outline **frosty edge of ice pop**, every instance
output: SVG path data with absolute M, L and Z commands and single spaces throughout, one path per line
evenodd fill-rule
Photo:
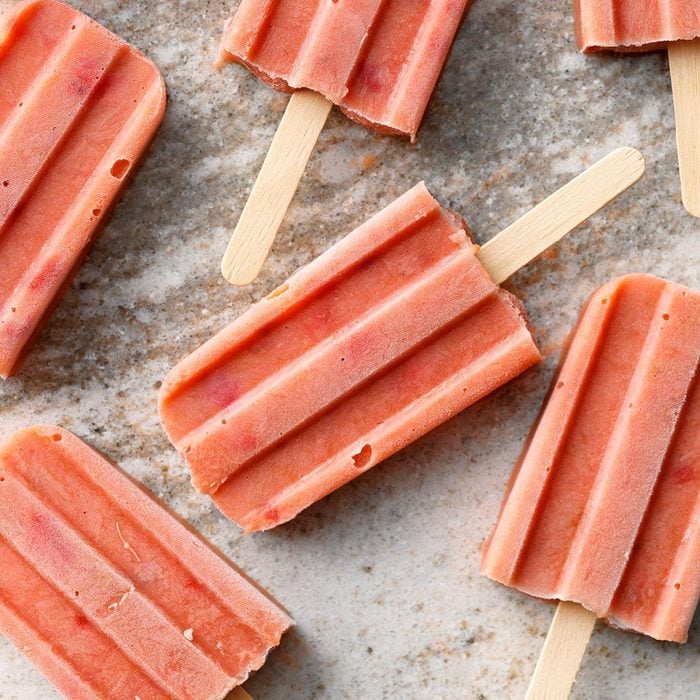
M 158 70 L 145 56 L 83 14 L 56 0 L 31 0 L 14 6 L 0 28 L 0 247 L 0 378 L 16 372 L 30 345 L 80 265 L 103 222 L 155 134 L 165 110 L 165 86 Z
M 277 89 L 294 92 L 252 192 L 237 225 L 222 264 L 223 275 L 232 283 L 242 285 L 253 281 L 262 267 L 333 104 L 338 105 L 350 118 L 382 131 L 415 137 L 461 21 L 472 0 L 308 0 L 241 0 L 234 16 L 227 23 L 221 45 L 221 62 L 241 62 Z
M 685 642 L 700 593 L 700 383 L 700 292 L 652 276 L 637 274 L 616 279 L 594 292 L 582 313 L 544 407 L 511 478 L 496 525 L 484 548 L 481 571 L 492 579 L 537 597 L 561 601 L 527 697 L 567 697 L 597 616 L 616 626 L 668 641 Z
M 170 439 L 190 465 L 194 486 L 211 496 L 221 510 L 249 532 L 277 526 L 469 406 L 541 360 L 520 302 L 498 286 L 508 277 L 635 182 L 643 174 L 644 160 L 635 149 L 620 149 L 606 157 L 479 249 L 471 243 L 464 221 L 443 207 L 420 184 L 289 279 L 280 287 L 169 372 L 160 393 L 160 415 Z

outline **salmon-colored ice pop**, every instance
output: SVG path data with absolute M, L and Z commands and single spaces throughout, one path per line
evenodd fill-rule
M 164 84 L 156 67 L 139 52 L 83 14 L 56 0 L 31 0 L 14 6 L 0 28 L 0 243 L 0 377 L 16 372 L 25 353 L 80 265 L 99 228 L 154 135 L 163 115 L 165 100 Z
M 480 249 L 471 242 L 464 220 L 440 206 L 421 183 L 306 267 L 172 370 L 161 389 L 160 412 L 167 433 L 190 466 L 195 487 L 212 496 L 218 507 L 248 532 L 275 527 L 375 465 L 541 360 L 520 302 L 497 285 L 637 180 L 644 170 L 643 158 L 634 149 L 620 149 L 586 172 Z
M 461 21 L 472 0 L 310 0 L 241 0 L 234 16 L 227 22 L 221 45 L 221 63 L 235 61 L 244 64 L 273 87 L 290 92 L 300 90 L 293 95 L 265 163 L 221 265 L 225 277 L 234 284 L 246 284 L 254 279 L 262 266 L 333 104 L 338 105 L 350 118 L 381 131 L 415 137 Z
M 578 0 L 574 0 L 577 38 L 580 48 L 586 52 L 605 50 L 626 51 L 644 51 L 668 48 L 676 116 L 677 140 L 683 200 L 686 210 L 695 216 L 700 216 L 700 138 L 697 127 L 697 116 L 700 112 L 700 0 Z
M 629 275 L 605 285 L 591 297 L 573 335 L 545 406 L 511 479 L 496 526 L 483 552 L 482 572 L 491 578 L 537 597 L 569 602 L 559 610 L 531 689 L 531 697 L 545 697 L 536 693 L 559 688 L 558 698 L 568 694 L 597 616 L 613 625 L 664 640 L 684 643 L 700 594 L 700 292 L 647 275 Z M 569 668 L 559 655 L 563 646 L 570 650 Z M 570 646 L 561 629 L 573 627 Z
M 0 632 L 20 648 L 62 693 L 70 699 L 121 698 L 199 700 L 223 698 L 264 663 L 266 655 L 292 623 L 288 615 L 124 473 L 68 431 L 42 425 L 20 431 L 0 447 Z

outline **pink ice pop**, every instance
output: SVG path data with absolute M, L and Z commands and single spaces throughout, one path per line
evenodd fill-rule
M 664 640 L 684 642 L 700 595 L 700 386 L 698 379 L 700 356 L 700 292 L 647 275 L 630 275 L 607 284 L 592 296 L 582 315 L 543 410 L 511 479 L 496 526 L 483 552 L 482 571 L 490 578 L 538 597 L 576 602 L 614 625 Z
M 518 301 L 494 283 L 477 259 L 463 221 L 439 205 L 422 183 L 333 247 L 172 370 L 161 389 L 160 412 L 167 433 L 191 467 L 194 486 L 213 497 L 218 507 L 246 530 L 264 530 L 284 522 L 530 367 L 541 359 Z
M 611 50 L 624 51 L 650 50 L 662 47 L 671 42 L 695 39 L 700 36 L 700 2 L 696 0 L 596 0 L 575 0 L 576 29 L 579 46 L 584 51 Z
M 540 358 L 520 302 L 498 285 L 637 180 L 645 170 L 642 156 L 632 149 L 618 149 L 478 249 L 471 241 L 464 220 L 440 206 L 421 183 L 327 251 L 178 365 L 168 374 L 160 393 L 160 414 L 170 439 L 189 464 L 195 487 L 213 498 L 219 508 L 246 530 L 265 530 L 281 524 L 536 364 Z
M 222 60 L 241 62 L 272 86 L 285 91 L 306 88 L 318 92 L 337 105 L 352 119 L 381 130 L 415 137 L 462 18 L 471 0 L 342 0 L 317 0 L 301 3 L 296 0 L 242 0 L 234 16 L 228 21 L 221 44 Z
M 103 222 L 154 135 L 165 110 L 165 88 L 157 68 L 139 52 L 83 14 L 56 0 L 32 0 L 17 4 L 0 27 L 0 239 L 0 378 L 16 372 L 27 350 L 75 274 Z
M 683 204 L 690 214 L 700 217 L 700 138 L 697 126 L 697 116 L 700 111 L 700 0 L 574 0 L 577 38 L 579 46 L 585 52 L 604 50 L 627 51 L 645 51 L 667 48 L 672 82 L 676 124 L 676 135 Z
M 73 699 L 120 698 L 200 700 L 222 698 L 262 665 L 269 650 L 276 645 L 292 621 L 268 596 L 214 552 L 201 538 L 175 518 L 143 488 L 72 434 L 57 427 L 41 426 L 19 431 L 0 448 L 0 555 L 3 565 L 0 581 L 0 632 L 20 648 L 66 697 Z

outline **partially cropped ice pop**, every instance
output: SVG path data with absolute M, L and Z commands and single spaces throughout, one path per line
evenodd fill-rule
M 264 261 L 333 103 L 339 106 L 351 119 L 383 131 L 415 137 L 465 12 L 472 0 L 308 0 L 241 0 L 234 16 L 228 21 L 221 44 L 222 61 L 236 61 L 246 65 L 264 80 L 282 91 L 303 90 L 293 96 L 250 199 L 242 215 L 223 262 L 223 274 L 234 284 L 246 284 L 254 279 Z
M 296 0 L 242 0 L 235 15 L 228 21 L 221 46 L 223 60 L 241 62 L 272 86 L 285 91 L 306 88 L 322 94 L 356 121 L 386 131 L 406 135 L 414 139 L 469 0 L 342 0 L 315 0 L 301 3 Z
M 627 51 L 647 51 L 668 47 L 676 117 L 677 140 L 683 201 L 688 212 L 695 216 L 700 216 L 700 137 L 697 127 L 697 116 L 700 110 L 700 0 L 574 0 L 577 40 L 582 51 L 589 52 L 604 50 Z
M 0 447 L 0 631 L 30 658 L 63 695 L 74 700 L 105 698 L 204 700 L 223 698 L 265 662 L 266 655 L 292 623 L 288 615 L 120 470 L 72 434 L 56 427 L 44 426 L 21 430 Z
M 172 370 L 163 385 L 160 400 L 161 417 L 171 440 L 189 463 L 196 488 L 212 496 L 219 508 L 247 530 L 267 530 L 294 517 L 297 513 L 375 465 L 540 361 L 520 302 L 497 285 L 639 178 L 645 168 L 639 152 L 622 148 L 588 171 L 479 250 L 470 240 L 463 220 L 441 207 L 421 183 L 317 259 Z
M 482 571 L 489 577 L 537 597 L 575 602 L 614 625 L 664 640 L 684 642 L 700 595 L 700 390 L 698 379 L 700 356 L 700 292 L 647 275 L 630 275 L 607 284 L 592 296 L 582 315 L 548 399 L 510 482 L 496 527 L 484 549 Z
M 16 5 L 0 27 L 0 234 L 0 376 L 6 377 L 16 371 L 30 344 L 79 267 L 100 226 L 153 137 L 163 115 L 165 103 L 164 83 L 156 67 L 144 56 L 86 16 L 58 0 L 33 0 Z
M 664 47 L 671 42 L 695 39 L 700 36 L 700 3 L 696 0 L 622 0 L 575 0 L 576 29 L 579 46 L 585 51 L 609 50 L 624 51 L 647 50 Z

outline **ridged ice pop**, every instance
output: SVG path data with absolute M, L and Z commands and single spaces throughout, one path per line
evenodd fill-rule
M 317 259 L 173 369 L 161 388 L 160 413 L 168 436 L 190 465 L 195 487 L 212 496 L 218 507 L 246 530 L 263 530 L 279 525 L 527 369 L 541 359 L 519 301 L 498 286 L 515 271 L 637 180 L 644 170 L 643 158 L 634 149 L 621 149 L 579 177 L 479 250 L 469 239 L 465 223 L 455 214 L 442 208 L 421 183 Z
M 280 290 L 253 308 L 180 365 L 166 378 L 161 395 L 161 414 L 168 433 L 191 467 L 195 487 L 213 496 L 219 508 L 248 530 L 266 529 L 283 522 L 541 360 L 518 302 L 495 285 L 475 256 L 477 249 L 468 239 L 463 221 L 443 210 L 421 184 L 289 280 Z
M 228 21 L 221 44 L 222 60 L 242 63 L 275 88 L 286 91 L 309 89 L 319 93 L 338 106 L 352 119 L 383 131 L 415 137 L 469 0 L 343 0 L 313 0 L 304 4 L 293 0 L 243 0 L 232 18 Z
M 647 275 L 630 275 L 603 286 L 590 299 L 579 322 L 543 410 L 511 479 L 497 524 L 483 552 L 482 572 L 490 578 L 538 597 L 577 603 L 614 625 L 662 640 L 685 642 L 700 595 L 700 389 L 698 378 L 700 358 L 700 292 Z
M 241 62 L 272 86 L 285 91 L 302 90 L 294 95 L 221 265 L 225 277 L 234 284 L 246 284 L 256 277 L 268 253 L 333 103 L 339 106 L 350 118 L 381 131 L 409 136 L 414 140 L 462 19 L 472 0 L 313 0 L 301 3 L 296 0 L 242 0 L 232 18 L 227 22 L 221 45 L 221 62 Z
M 17 371 L 21 360 L 80 265 L 99 228 L 152 139 L 164 113 L 165 87 L 157 68 L 139 52 L 83 14 L 56 0 L 29 0 L 14 7 L 0 29 L 0 239 L 0 377 L 5 377 Z
M 700 0 L 646 0 L 642 3 L 637 0 L 575 0 L 576 27 L 578 43 L 582 50 L 588 52 L 603 50 L 628 51 L 651 50 L 664 47 L 671 42 L 692 40 L 700 36 Z
M 287 614 L 245 577 L 228 564 L 139 485 L 68 431 L 48 425 L 21 430 L 0 447 L 0 556 L 3 574 L 0 578 L 0 632 L 20 648 L 64 695 L 72 700 L 103 698 L 172 698 L 198 700 L 223 698 L 265 662 L 265 657 L 291 623 Z
M 697 127 L 697 116 L 700 111 L 700 15 L 700 0 L 579 0 L 574 0 L 577 39 L 581 50 L 588 52 L 604 50 L 627 51 L 647 51 L 668 47 L 676 118 L 676 127 L 683 202 L 688 212 L 695 216 L 700 216 L 700 138 Z

